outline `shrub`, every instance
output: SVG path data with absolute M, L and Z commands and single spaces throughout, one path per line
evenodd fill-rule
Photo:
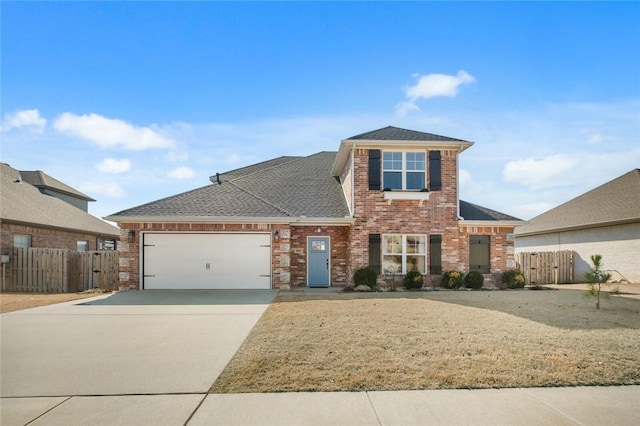
M 462 273 L 457 271 L 446 271 L 442 277 L 441 286 L 448 289 L 456 289 L 462 286 L 464 277 Z
M 482 273 L 478 271 L 474 270 L 465 275 L 464 282 L 466 288 L 477 289 L 482 288 L 484 281 L 484 277 Z
M 366 285 L 371 288 L 375 288 L 377 284 L 377 274 L 372 268 L 368 267 L 364 267 L 355 271 L 353 279 L 355 287 L 362 285 Z
M 505 284 L 507 288 L 511 289 L 522 288 L 525 286 L 525 278 L 523 274 L 518 270 L 508 270 L 503 272 L 501 280 L 503 284 Z
M 405 276 L 403 280 L 403 286 L 407 289 L 421 289 L 424 285 L 424 279 L 422 275 L 419 271 L 415 270 L 410 270 Z

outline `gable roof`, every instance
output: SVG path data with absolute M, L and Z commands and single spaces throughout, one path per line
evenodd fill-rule
M 482 206 L 461 200 L 459 200 L 460 216 L 466 221 L 523 221 L 520 219 Z
M 351 150 L 357 146 L 372 149 L 380 149 L 392 147 L 392 149 L 423 149 L 438 150 L 445 149 L 454 150 L 461 152 L 473 145 L 473 142 L 453 138 L 429 133 L 390 126 L 364 133 L 342 140 L 332 170 L 333 176 L 340 176 L 349 159 Z
M 212 184 L 190 191 L 122 211 L 109 216 L 105 219 L 119 222 L 156 220 L 175 221 L 241 221 L 245 220 L 279 222 L 322 220 L 321 221 L 351 223 L 350 214 L 339 182 L 330 175 L 329 171 L 335 157 L 335 152 L 322 152 L 306 157 L 281 157 L 221 174 L 219 185 L 216 176 L 211 176 Z
M 383 128 L 367 132 L 351 137 L 345 140 L 393 141 L 411 141 L 434 142 L 462 142 L 469 143 L 468 141 L 437 135 L 430 133 L 423 132 L 389 126 Z
M 35 171 L 19 171 L 22 180 L 36 187 L 43 189 L 48 189 L 73 196 L 73 197 L 88 201 L 96 201 L 96 200 L 71 187 L 39 170 Z
M 37 187 L 29 183 L 21 178 L 21 172 L 2 162 L 1 167 L 0 220 L 4 222 L 18 223 L 33 226 L 63 229 L 78 232 L 115 237 L 119 236 L 119 229 L 55 197 L 41 193 Z
M 522 236 L 539 234 L 543 233 L 596 227 L 616 224 L 640 222 L 640 169 L 635 169 L 623 175 L 535 217 L 516 231 L 516 235 Z

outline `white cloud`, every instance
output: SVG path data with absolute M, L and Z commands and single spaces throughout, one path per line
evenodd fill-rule
M 100 194 L 105 195 L 111 197 L 120 197 L 126 194 L 124 189 L 117 184 L 112 182 L 105 183 L 103 182 L 88 181 L 81 184 L 80 189 L 83 192 L 87 193 L 88 195 L 95 194 Z
M 195 173 L 191 168 L 187 167 L 180 167 L 170 171 L 167 175 L 167 176 L 178 179 L 190 179 L 194 177 Z
M 30 110 L 23 110 L 5 114 L 2 123 L 2 132 L 7 132 L 13 129 L 25 128 L 38 133 L 43 133 L 45 127 L 47 122 L 45 118 L 41 117 L 38 109 L 32 109 Z
M 110 119 L 97 114 L 77 115 L 67 112 L 58 117 L 54 123 L 55 130 L 74 135 L 87 140 L 103 148 L 120 148 L 128 150 L 169 149 L 175 147 L 175 142 L 171 139 L 164 137 L 154 130 L 148 127 L 138 127 L 119 119 Z
M 96 166 L 101 172 L 114 174 L 128 172 L 131 168 L 131 164 L 128 159 L 124 159 L 120 160 L 111 158 L 106 158 L 101 162 L 96 165 Z
M 402 116 L 412 111 L 419 111 L 420 109 L 415 103 L 421 99 L 426 99 L 434 97 L 455 97 L 458 93 L 459 89 L 462 85 L 469 84 L 475 81 L 475 78 L 464 70 L 460 70 L 456 75 L 438 74 L 438 73 L 423 75 L 415 75 L 417 82 L 413 85 L 405 88 L 405 94 L 407 101 L 396 104 L 396 114 Z

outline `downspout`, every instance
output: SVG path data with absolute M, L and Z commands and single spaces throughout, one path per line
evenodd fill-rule
M 459 194 L 460 190 L 459 175 L 459 156 L 460 150 L 456 152 L 456 187 L 457 209 L 457 216 L 458 220 L 463 220 L 463 219 L 460 214 L 460 201 Z M 462 149 L 462 146 L 460 146 L 460 149 Z
M 350 181 L 351 189 L 351 216 L 355 218 L 355 170 L 354 163 L 356 143 L 352 141 L 352 146 L 350 155 L 351 157 L 351 183 Z

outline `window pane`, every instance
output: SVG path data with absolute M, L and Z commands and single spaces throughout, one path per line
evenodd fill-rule
M 409 235 L 406 237 L 407 241 L 407 253 L 412 253 L 425 254 L 425 247 L 426 241 L 424 236 L 419 236 Z
M 423 274 L 425 273 L 425 255 L 408 255 L 407 260 L 406 271 L 408 272 L 412 270 L 416 270 Z
M 383 273 L 402 273 L 402 256 L 398 255 L 387 255 L 383 257 Z
M 383 245 L 382 249 L 384 254 L 402 253 L 402 235 L 384 235 L 383 238 Z
M 425 152 L 407 152 L 406 155 L 406 169 L 413 171 L 426 171 L 425 162 Z
M 383 170 L 402 170 L 402 152 L 383 152 Z
M 406 182 L 407 190 L 420 190 L 425 188 L 425 172 L 407 172 L 406 178 Z
M 388 189 L 397 190 L 402 189 L 402 172 L 383 172 L 383 189 Z
M 27 235 L 17 234 L 15 235 L 14 236 L 14 247 L 17 248 L 30 248 L 31 244 L 31 240 L 30 235 Z
M 77 251 L 80 252 L 84 252 L 88 251 L 88 242 L 86 241 L 77 241 Z

